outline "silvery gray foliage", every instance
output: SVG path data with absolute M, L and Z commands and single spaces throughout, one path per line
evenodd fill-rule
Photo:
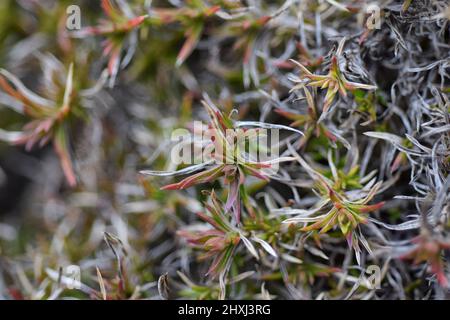
M 251 0 L 228 6 L 221 1 L 191 1 L 102 1 L 103 11 L 92 9 L 87 1 L 80 1 L 83 28 L 72 33 L 64 29 L 60 13 L 67 9 L 58 0 L 38 2 L 10 1 L 0 11 L 16 12 L 19 19 L 0 25 L 0 81 L 0 140 L 15 145 L 27 130 L 18 131 L 24 122 L 10 115 L 14 113 L 55 126 L 65 128 L 66 153 L 44 146 L 53 136 L 52 129 L 34 131 L 40 150 L 30 154 L 17 147 L 0 146 L 0 188 L 11 200 L 0 209 L 0 299 L 54 299 L 67 298 L 102 299 L 170 299 L 174 298 L 217 299 L 449 299 L 450 131 L 450 12 L 448 0 L 387 0 L 371 2 L 379 9 L 379 28 L 368 28 L 369 11 L 364 1 L 298 0 L 261 1 Z M 280 129 L 279 171 L 267 177 L 236 165 L 209 172 L 213 161 L 187 166 L 170 164 L 171 133 L 181 127 L 190 129 L 194 119 L 218 130 L 230 123 L 237 128 Z M 45 107 L 39 115 L 29 111 L 36 103 L 57 108 L 59 102 L 78 101 L 69 113 L 53 117 Z M 63 271 L 69 266 L 78 265 L 82 278 L 74 280 Z M 377 287 L 371 288 L 366 271 L 377 266 Z M 18 198 L 12 198 L 17 183 L 22 191 Z M 62 168 L 71 179 L 72 189 L 67 185 Z M 76 285 L 76 294 L 66 287 Z

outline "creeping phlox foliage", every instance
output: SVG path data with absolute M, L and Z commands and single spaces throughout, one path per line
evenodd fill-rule
M 449 299 L 450 221 L 450 6 L 447 0 L 385 1 L 278 0 L 274 1 L 182 0 L 0 1 L 0 265 L 0 298 L 11 299 L 402 299 Z M 81 21 L 80 29 L 67 28 L 67 20 Z M 376 269 L 374 278 L 366 275 Z M 67 10 L 75 5 L 81 10 Z

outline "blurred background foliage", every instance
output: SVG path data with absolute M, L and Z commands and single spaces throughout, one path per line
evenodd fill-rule
M 19 99 L 6 90 L 0 90 L 0 135 L 5 142 L 0 142 L 0 299 L 170 299 L 177 298 L 210 299 L 224 298 L 239 299 L 448 299 L 445 277 L 448 273 L 449 181 L 450 158 L 449 113 L 450 31 L 446 1 L 380 1 L 382 25 L 378 31 L 366 28 L 365 1 L 281 0 L 277 1 L 243 0 L 102 1 L 2 0 L 0 4 L 0 67 L 21 80 L 28 89 L 64 108 L 68 92 L 70 110 L 49 114 L 44 107 L 36 114 L 27 110 L 27 93 Z M 191 126 L 192 120 L 209 120 L 200 100 L 206 92 L 225 115 L 236 109 L 235 119 L 269 122 L 301 129 L 305 137 L 287 138 L 313 168 L 295 162 L 283 166 L 283 178 L 270 181 L 246 180 L 247 206 L 239 227 L 248 237 L 259 237 L 256 260 L 242 240 L 235 250 L 225 284 L 205 275 L 212 261 L 198 259 L 199 255 L 180 235 L 180 230 L 194 228 L 204 221 L 195 214 L 205 211 L 204 204 L 209 198 L 201 189 L 216 190 L 219 200 L 226 201 L 227 191 L 222 180 L 184 190 L 167 191 L 159 189 L 175 179 L 143 176 L 139 172 L 144 169 L 169 170 L 170 136 L 174 129 Z M 366 192 L 371 178 L 381 182 L 373 204 L 383 202 L 384 207 L 366 208 L 375 221 L 351 231 L 353 244 L 342 227 L 322 234 L 299 223 L 282 223 L 293 214 L 282 210 L 308 210 L 333 194 Z M 350 88 L 347 98 L 338 92 L 326 99 L 326 88 L 305 87 L 305 72 L 288 59 L 298 61 L 315 75 L 327 75 L 331 67 L 337 80 L 378 86 L 376 90 Z M 381 267 L 381 289 L 372 291 L 360 277 L 371 264 Z M 38 141 L 28 150 L 10 139 L 9 133 L 30 130 L 30 122 Z M 81 289 L 69 290 L 63 269 L 69 265 L 81 266 Z M 76 4 L 81 10 L 82 30 L 66 30 L 67 8 Z M 304 89 L 313 94 L 314 106 L 306 101 Z M 4 72 L 1 78 L 23 93 Z M 356 246 L 365 238 L 370 251 Z M 35 125 L 50 125 L 48 133 Z M 437 218 L 426 223 L 429 211 Z M 331 187 L 319 179 L 317 175 L 331 181 Z M 322 105 L 329 98 L 330 112 Z M 338 53 L 340 42 L 346 47 Z M 402 194 L 412 198 L 393 198 Z M 76 183 L 69 182 L 72 173 Z

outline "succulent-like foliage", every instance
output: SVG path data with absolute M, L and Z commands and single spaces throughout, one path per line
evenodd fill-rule
M 73 87 L 73 64 L 70 65 L 67 73 L 58 61 L 51 61 L 54 70 L 47 70 L 47 78 L 44 91 L 45 97 L 40 96 L 27 89 L 19 79 L 5 70 L 0 70 L 0 85 L 5 92 L 12 98 L 20 104 L 24 113 L 32 119 L 26 124 L 22 132 L 9 135 L 9 142 L 20 145 L 23 144 L 29 150 L 38 143 L 40 148 L 52 140 L 56 152 L 60 158 L 60 162 L 68 182 L 72 187 L 77 183 L 69 153 L 67 133 L 68 118 L 72 115 L 76 115 L 78 110 L 72 110 L 77 108 L 75 100 L 76 94 Z M 62 77 L 66 74 L 66 79 Z
M 113 85 L 120 67 L 124 67 L 129 63 L 136 48 L 137 43 L 136 30 L 144 21 L 148 15 L 134 16 L 130 7 L 123 1 L 119 1 L 120 6 L 115 5 L 114 0 L 102 0 L 101 5 L 102 9 L 108 20 L 103 20 L 98 26 L 86 27 L 72 34 L 76 37 L 97 36 L 103 36 L 107 38 L 103 40 L 103 55 L 109 57 L 107 67 L 110 78 L 110 85 Z M 123 60 L 121 58 L 125 44 L 125 40 L 130 42 L 128 50 Z
M 313 74 L 305 67 L 300 63 L 294 60 L 290 60 L 294 63 L 301 69 L 302 73 L 301 77 L 295 81 L 297 84 L 290 90 L 295 90 L 302 87 L 306 83 L 302 80 L 307 79 L 306 86 L 315 87 L 327 90 L 324 100 L 323 109 L 323 113 L 326 113 L 334 100 L 337 93 L 343 98 L 347 98 L 347 91 L 354 91 L 358 89 L 372 90 L 376 89 L 376 86 L 348 81 L 343 73 L 342 73 L 338 64 L 338 60 L 342 54 L 346 38 L 341 40 L 341 41 L 335 54 L 333 54 L 331 58 L 330 69 L 327 75 L 317 75 Z
M 247 176 L 253 176 L 263 180 L 269 180 L 271 172 L 265 172 L 264 169 L 268 170 L 275 164 L 293 160 L 293 157 L 278 157 L 270 160 L 260 161 L 254 156 L 249 148 L 268 147 L 266 146 L 258 146 L 257 140 L 260 136 L 260 131 L 247 131 L 241 127 L 248 126 L 256 126 L 276 129 L 281 128 L 300 133 L 302 132 L 284 126 L 255 122 L 234 122 L 230 117 L 226 116 L 210 102 L 202 102 L 210 118 L 210 124 L 205 128 L 206 133 L 201 132 L 202 137 L 206 137 L 206 141 L 202 139 L 199 143 L 211 152 L 206 154 L 206 158 L 203 163 L 192 166 L 172 173 L 168 172 L 143 171 L 142 173 L 149 175 L 172 175 L 186 173 L 201 170 L 199 173 L 196 173 L 176 183 L 164 186 L 162 189 L 167 190 L 185 189 L 197 184 L 211 182 L 223 176 L 227 185 L 229 184 L 228 199 L 224 209 L 228 210 L 232 207 L 238 223 L 240 219 L 240 195 L 243 191 L 244 184 Z M 246 143 L 250 143 L 250 147 L 246 148 Z
M 0 5 L 0 259 L 0 299 L 376 299 L 449 299 L 450 223 L 450 6 L 447 0 L 387 1 L 278 0 L 274 1 L 180 0 L 17 1 L 1 0 Z M 364 276 L 375 269 L 376 283 Z
M 223 206 L 217 198 L 213 191 L 211 197 L 212 204 L 205 206 L 209 213 L 198 213 L 198 216 L 213 227 L 214 229 L 202 231 L 179 230 L 178 235 L 186 239 L 188 243 L 206 252 L 200 257 L 203 259 L 215 257 L 207 273 L 214 277 L 223 272 L 227 272 L 231 265 L 232 258 L 235 250 L 240 241 L 240 237 L 238 229 L 229 222 L 230 218 L 226 216 L 223 210 Z

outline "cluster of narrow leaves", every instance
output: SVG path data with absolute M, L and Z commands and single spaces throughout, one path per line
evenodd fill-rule
M 293 0 L 263 1 L 190 0 L 178 1 L 117 0 L 79 1 L 82 25 L 77 31 L 65 28 L 73 1 L 2 1 L 0 9 L 0 83 L 0 141 L 0 187 L 0 298 L 13 299 L 375 299 L 449 299 L 450 219 L 450 8 L 446 0 L 375 1 L 369 9 L 364 1 Z M 183 145 L 194 151 L 189 163 L 174 162 L 173 131 L 184 128 Z M 75 265 L 81 270 L 80 279 L 73 280 L 67 271 Z M 367 278 L 374 269 L 379 271 L 374 283 Z M 253 156 L 261 152 L 273 155 L 269 159 Z M 262 139 L 277 131 L 276 139 Z

